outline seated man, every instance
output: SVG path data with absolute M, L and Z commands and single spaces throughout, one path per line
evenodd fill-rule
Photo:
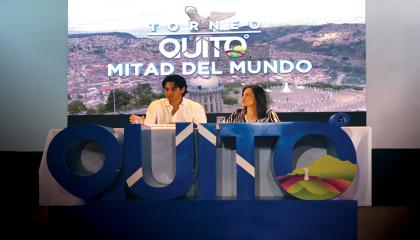
M 185 80 L 182 76 L 176 75 L 167 75 L 162 82 L 163 91 L 166 98 L 155 100 L 148 107 L 146 113 L 146 118 L 135 115 L 130 115 L 130 123 L 135 124 L 165 124 L 179 122 L 183 122 L 206 123 L 207 121 L 206 115 L 203 106 L 189 99 L 184 98 L 184 96 L 187 92 L 187 85 Z

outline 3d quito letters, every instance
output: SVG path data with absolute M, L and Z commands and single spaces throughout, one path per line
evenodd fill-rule
M 198 187 L 197 200 L 216 200 L 217 162 L 216 146 L 217 132 L 215 124 L 197 124 L 198 139 L 197 143 L 198 149 L 197 169 L 195 169 L 195 154 L 194 129 L 192 123 L 177 123 L 175 143 L 176 147 L 176 167 L 175 176 L 172 182 L 165 186 L 153 186 L 148 184 L 145 177 L 150 169 L 144 168 L 142 159 L 141 138 L 141 125 L 125 125 L 123 140 L 118 140 L 112 133 L 112 129 L 97 125 L 76 125 L 70 126 L 58 133 L 50 143 L 47 154 L 47 162 L 50 172 L 59 184 L 73 195 L 86 200 L 93 199 L 125 199 L 126 193 L 141 199 L 152 199 L 157 200 L 178 198 L 186 194 L 193 184 L 195 171 L 197 171 L 197 181 Z M 220 138 L 232 137 L 236 140 L 237 200 L 255 199 L 255 146 L 254 141 L 255 137 L 273 137 L 277 138 L 274 149 L 272 164 L 273 179 L 291 172 L 293 168 L 293 150 L 296 143 L 307 136 L 316 136 L 324 140 L 328 145 L 333 147 L 339 159 L 344 159 L 356 165 L 356 153 L 352 142 L 348 135 L 340 128 L 330 123 L 314 122 L 281 122 L 283 123 L 251 124 L 222 124 L 219 134 Z M 103 165 L 96 173 L 86 176 L 75 174 L 68 166 L 67 159 L 72 155 L 80 155 L 83 148 L 88 142 L 94 142 L 102 146 L 105 157 Z

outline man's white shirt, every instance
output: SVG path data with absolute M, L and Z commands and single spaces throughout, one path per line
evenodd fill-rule
M 146 116 L 144 123 L 147 124 L 165 124 L 177 122 L 185 122 L 204 123 L 208 122 L 206 116 L 203 106 L 198 103 L 188 99 L 183 98 L 178 110 L 176 111 L 174 115 L 171 114 L 173 107 L 166 98 L 162 98 L 152 102 L 147 109 Z

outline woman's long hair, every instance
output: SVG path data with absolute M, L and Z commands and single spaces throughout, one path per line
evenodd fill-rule
M 251 89 L 255 97 L 257 104 L 256 108 L 257 106 L 258 119 L 263 118 L 267 116 L 267 101 L 265 92 L 263 88 L 257 85 L 247 85 L 249 86 L 245 86 L 242 91 L 242 97 L 243 95 L 245 90 L 249 88 Z M 246 111 L 246 106 L 245 108 L 245 113 Z

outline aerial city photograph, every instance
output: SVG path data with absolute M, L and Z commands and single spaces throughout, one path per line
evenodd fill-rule
M 114 7 L 118 8 L 111 17 L 104 18 L 107 12 L 87 15 L 80 11 L 84 3 L 80 1 L 69 1 L 68 50 L 68 114 L 73 115 L 145 113 L 147 107 L 151 101 L 163 97 L 161 82 L 165 75 L 179 74 L 184 76 L 188 84 L 187 97 L 202 104 L 207 113 L 228 113 L 240 107 L 241 91 L 244 85 L 257 84 L 265 89 L 270 107 L 277 112 L 337 112 L 366 111 L 366 47 L 365 18 L 363 12 L 347 10 L 345 15 L 339 14 L 346 6 L 334 5 L 337 14 L 329 16 L 320 10 L 322 6 L 309 11 L 292 4 L 289 12 L 280 3 L 276 11 L 266 7 L 263 0 L 261 6 L 253 8 L 234 8 L 232 3 L 196 1 L 196 5 L 188 5 L 188 1 L 177 1 L 162 8 L 158 2 L 149 4 L 147 11 L 141 4 L 137 8 L 124 4 L 116 5 L 116 0 L 92 1 L 88 4 L 108 4 L 110 12 Z M 168 9 L 173 12 L 173 17 L 163 13 Z

